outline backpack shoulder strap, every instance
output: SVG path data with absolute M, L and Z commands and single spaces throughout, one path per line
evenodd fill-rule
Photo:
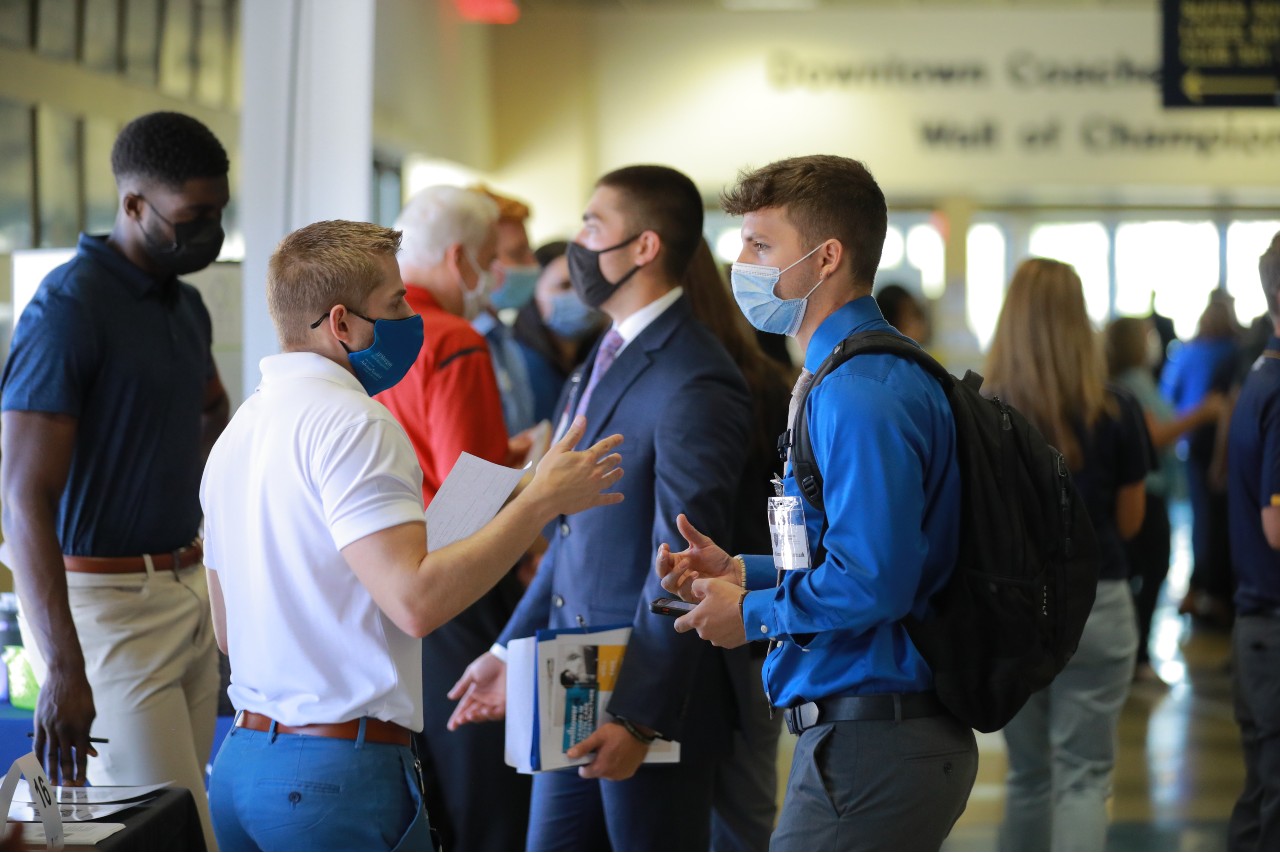
M 814 455 L 807 423 L 806 405 L 808 394 L 825 378 L 854 356 L 863 353 L 888 353 L 910 359 L 921 366 L 948 390 L 955 380 L 940 364 L 915 343 L 897 333 L 882 331 L 866 331 L 852 334 L 840 342 L 824 360 L 798 401 L 794 423 L 789 426 L 792 469 L 799 487 L 806 500 L 815 508 L 823 509 L 822 485 L 823 479 Z

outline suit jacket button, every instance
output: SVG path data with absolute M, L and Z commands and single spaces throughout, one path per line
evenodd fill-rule
M 567 537 L 570 532 L 570 527 L 567 521 L 561 523 L 559 528 L 561 535 Z
M 555 607 L 559 608 L 564 606 L 565 602 L 563 597 L 557 594 L 553 598 L 553 603 Z

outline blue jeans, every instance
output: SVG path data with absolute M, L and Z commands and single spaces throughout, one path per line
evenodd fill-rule
M 214 831 L 222 850 L 432 850 L 430 832 L 417 784 L 413 753 L 406 747 L 322 737 L 261 732 L 233 727 L 218 753 L 211 773 L 209 794 Z
M 1009 763 L 1005 817 L 999 833 L 999 849 L 1007 851 L 1042 850 L 1105 850 L 1107 822 L 1106 801 L 1110 793 L 1119 717 L 1129 691 L 1138 642 L 1131 592 L 1126 581 L 1106 580 L 1098 583 L 1097 595 L 1075 655 L 1049 686 L 1035 694 L 1004 729 Z

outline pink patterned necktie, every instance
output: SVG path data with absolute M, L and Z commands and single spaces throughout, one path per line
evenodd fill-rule
M 623 338 L 615 329 L 611 329 L 604 338 L 596 354 L 590 379 L 579 400 L 576 413 L 581 414 L 586 411 L 593 391 L 600 379 L 613 363 L 624 342 Z

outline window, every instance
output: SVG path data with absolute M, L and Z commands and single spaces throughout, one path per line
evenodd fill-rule
M 979 223 L 971 226 L 968 233 L 966 251 L 966 319 L 982 351 L 986 350 L 993 335 L 1002 305 L 1008 274 L 1006 261 L 1007 245 L 1003 229 L 997 225 L 989 223 Z
M 945 288 L 945 247 L 943 239 L 937 228 L 932 223 L 921 223 L 910 227 L 907 231 L 905 243 L 907 264 L 919 271 L 921 289 L 925 297 L 931 300 L 939 299 Z
M 1116 310 L 1121 315 L 1143 316 L 1149 313 L 1154 295 L 1154 306 L 1157 312 L 1173 320 L 1176 333 L 1182 340 L 1192 337 L 1210 294 L 1219 284 L 1219 239 L 1217 227 L 1211 222 L 1148 221 L 1121 224 L 1116 231 Z
M 1236 221 L 1229 226 L 1226 233 L 1226 290 L 1234 298 L 1236 317 L 1239 323 L 1246 326 L 1267 311 L 1266 301 L 1260 285 L 1258 270 L 1258 258 L 1269 246 L 1273 237 L 1280 229 L 1280 221 Z

